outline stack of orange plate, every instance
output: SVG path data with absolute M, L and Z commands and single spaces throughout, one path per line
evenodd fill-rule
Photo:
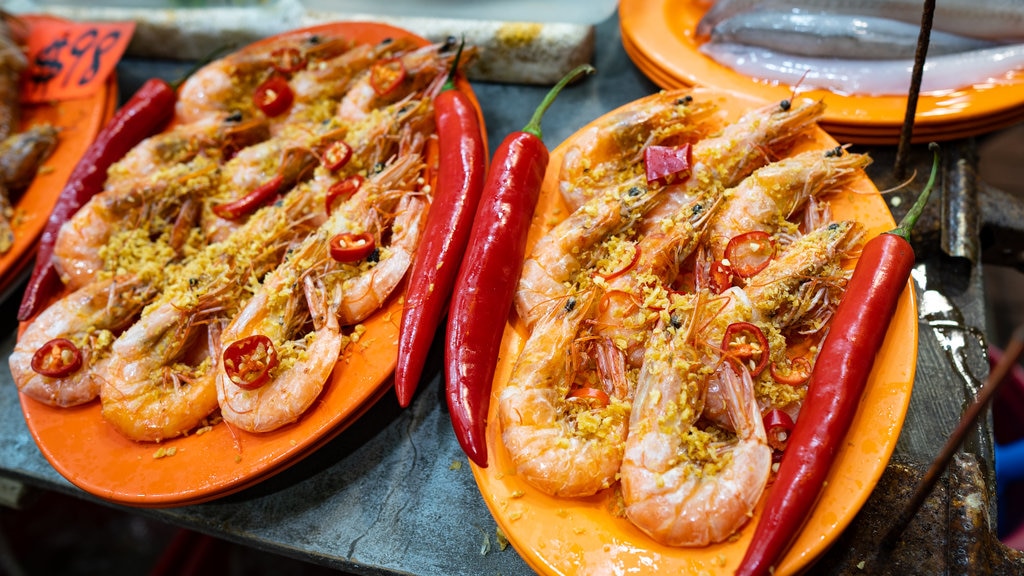
M 693 32 L 709 3 L 698 0 L 620 0 L 619 11 L 623 45 L 633 62 L 655 83 L 667 89 L 698 85 L 744 93 L 768 101 L 793 97 L 793 86 L 771 84 L 748 77 L 719 64 L 701 53 Z M 913 136 L 915 142 L 942 141 L 979 135 L 1008 126 L 1024 119 L 1024 70 L 996 81 L 963 89 L 922 94 L 918 99 Z M 828 106 L 820 125 L 838 141 L 863 144 L 884 145 L 897 143 L 906 112 L 908 98 L 904 96 L 875 97 L 842 95 L 822 90 L 799 90 L 800 96 L 823 99 Z

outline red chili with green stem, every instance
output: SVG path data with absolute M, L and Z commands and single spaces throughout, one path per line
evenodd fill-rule
M 399 404 L 404 408 L 410 403 L 419 381 L 435 334 L 449 303 L 456 276 L 463 259 L 477 207 L 482 194 L 487 166 L 487 149 L 476 108 L 468 95 L 458 89 L 455 79 L 463 47 L 461 43 L 446 81 L 434 103 L 434 115 L 438 138 L 438 171 L 431 205 L 421 242 L 415 255 L 406 292 L 400 331 L 399 352 L 395 375 L 395 389 Z
M 102 190 L 107 177 L 108 168 L 144 139 L 161 130 L 173 116 L 176 99 L 176 87 L 161 79 L 154 78 L 147 81 L 114 115 L 102 129 L 76 165 L 58 198 L 40 237 L 35 263 L 18 312 L 18 321 L 25 321 L 34 316 L 46 302 L 64 287 L 51 259 L 54 247 L 61 226 L 93 196 Z
M 509 134 L 497 149 L 490 165 L 482 197 L 476 212 L 467 250 L 455 284 L 447 326 L 445 369 L 446 395 L 455 434 L 463 449 L 473 462 L 482 467 L 487 466 L 486 423 L 492 381 L 498 358 L 498 352 L 524 257 L 527 235 L 549 160 L 549 152 L 542 140 L 541 118 L 565 85 L 580 75 L 595 71 L 590 65 L 581 65 L 570 72 L 549 91 L 523 130 Z
M 822 344 L 808 383 L 808 392 L 782 458 L 779 469 L 747 552 L 737 571 L 737 575 L 761 575 L 770 574 L 802 527 L 814 505 L 855 415 L 875 359 L 901 295 L 906 288 L 915 260 L 913 249 L 909 241 L 910 232 L 922 212 L 935 182 L 939 162 L 937 145 L 931 144 L 935 157 L 929 181 L 913 206 L 895 229 L 877 236 L 866 243 Z

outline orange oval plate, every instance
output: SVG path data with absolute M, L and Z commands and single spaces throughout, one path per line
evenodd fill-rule
M 771 84 L 740 74 L 712 60 L 699 51 L 693 32 L 709 3 L 699 0 L 622 0 L 619 5 L 620 26 L 626 50 L 640 69 L 662 88 L 700 86 L 735 91 L 768 101 L 791 97 L 792 87 Z M 1024 118 L 1024 73 L 1016 72 L 999 81 L 964 89 L 922 94 L 917 101 L 914 141 L 946 140 L 980 134 L 1012 124 Z M 839 95 L 828 91 L 800 91 L 800 96 L 824 100 L 828 107 L 820 125 L 828 132 L 849 142 L 867 144 L 897 144 L 907 105 L 907 96 L 872 97 Z
M 21 403 L 28 427 L 44 456 L 64 477 L 87 492 L 111 501 L 141 507 L 163 507 L 198 503 L 221 497 L 253 485 L 295 463 L 327 442 L 357 419 L 391 388 L 391 376 L 397 361 L 398 334 L 401 317 L 401 298 L 395 296 L 363 323 L 367 332 L 346 348 L 319 400 L 296 423 L 266 434 L 251 434 L 235 430 L 222 422 L 205 432 L 154 444 L 132 442 L 122 436 L 102 419 L 99 401 L 71 409 L 50 407 L 21 394 Z M 360 43 L 375 43 L 388 38 L 410 37 L 425 45 L 428 41 L 406 31 L 382 24 L 339 22 L 294 31 L 255 43 L 254 46 L 283 37 L 322 33 L 341 35 Z M 468 83 L 460 79 L 460 88 L 474 98 Z M 170 449 L 175 450 L 172 456 L 156 457 Z
M 633 576 L 664 574 L 733 574 L 742 558 L 762 509 L 759 504 L 751 521 L 737 535 L 735 540 L 702 548 L 671 548 L 654 542 L 624 518 L 609 512 L 617 507 L 617 486 L 590 497 L 577 499 L 555 498 L 541 493 L 517 477 L 502 441 L 496 405 L 528 333 L 516 318 L 506 328 L 498 367 L 492 389 L 487 434 L 489 467 L 472 466 L 478 486 L 494 518 L 511 543 L 533 569 L 544 574 L 629 574 Z M 912 287 L 907 283 L 851 429 L 812 516 L 776 572 L 778 576 L 797 573 L 820 555 L 851 521 L 870 494 L 886 466 L 897 441 L 910 398 L 916 365 L 917 335 L 916 307 Z M 870 237 L 895 227 L 888 207 L 868 177 L 862 173 L 847 189 L 830 197 L 835 219 L 854 219 L 862 223 Z M 530 232 L 530 245 L 569 213 L 558 190 L 558 174 L 566 142 L 553 151 Z M 763 102 L 746 95 L 706 89 L 693 89 L 695 98 L 713 99 L 731 120 Z M 836 142 L 820 128 L 814 128 L 793 148 L 793 152 L 836 147 Z
M 116 78 L 112 73 L 103 87 L 90 97 L 74 100 L 60 101 L 45 105 L 22 105 L 20 131 L 37 124 L 49 123 L 60 130 L 58 144 L 49 158 L 45 161 L 28 189 L 24 191 L 14 204 L 15 215 L 13 219 L 14 242 L 10 249 L 0 256 L 0 296 L 5 296 L 33 261 L 37 244 L 51 212 L 72 170 L 117 106 L 117 89 Z M 18 16 L 30 24 L 38 17 L 30 16 Z

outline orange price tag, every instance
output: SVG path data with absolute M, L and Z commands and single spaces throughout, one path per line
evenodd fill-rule
M 135 28 L 135 22 L 87 23 L 75 22 L 53 19 L 45 19 L 33 23 L 28 42 L 28 68 L 23 76 L 21 91 L 21 101 L 27 103 L 44 103 L 59 100 L 72 100 L 91 96 L 104 84 L 125 51 Z

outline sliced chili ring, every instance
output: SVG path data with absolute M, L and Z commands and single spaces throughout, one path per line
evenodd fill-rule
M 688 143 L 681 146 L 668 146 L 652 145 L 645 148 L 644 153 L 644 163 L 647 183 L 658 182 L 667 184 L 684 179 L 689 175 L 692 165 L 692 146 Z
M 722 342 L 722 350 L 728 356 L 747 366 L 752 376 L 758 376 L 767 366 L 770 358 L 769 345 L 767 338 L 759 327 L 749 322 L 734 322 L 727 327 Z
M 625 265 L 614 271 L 607 273 L 596 272 L 595 275 L 602 278 L 607 281 L 609 281 L 624 274 L 636 266 L 636 265 L 639 260 L 641 250 L 639 245 L 635 244 L 633 246 L 633 253 L 631 259 Z
M 270 372 L 280 363 L 273 343 L 268 336 L 257 334 L 233 342 L 223 351 L 223 361 L 226 373 L 231 382 L 244 389 L 256 389 L 268 383 L 270 379 Z
M 762 417 L 768 443 L 775 451 L 784 451 L 788 442 L 791 432 L 794 426 L 794 422 L 787 412 L 779 409 L 772 409 Z
M 294 99 L 294 94 L 286 79 L 279 75 L 273 75 L 257 87 L 254 94 L 254 103 L 267 117 L 278 117 L 289 109 Z
M 353 151 L 352 147 L 343 141 L 339 140 L 330 144 L 324 152 L 321 159 L 324 166 L 331 171 L 335 171 L 346 165 L 352 157 Z
M 331 238 L 329 248 L 331 257 L 335 260 L 341 262 L 353 262 L 361 260 L 365 258 L 373 252 L 376 248 L 375 241 L 372 235 L 364 232 L 360 234 L 352 233 L 344 233 L 338 234 Z
M 610 399 L 607 393 L 598 388 L 587 386 L 572 389 L 567 396 L 568 399 L 574 401 L 583 401 L 595 408 L 602 408 L 606 406 L 610 403 Z
M 716 260 L 711 263 L 708 275 L 709 287 L 714 293 L 719 294 L 730 288 L 733 284 L 733 272 L 730 266 L 725 262 L 721 260 Z
M 751 231 L 733 237 L 727 244 L 724 255 L 734 273 L 741 278 L 749 278 L 764 269 L 775 255 L 775 245 L 770 235 L 763 231 Z
M 771 376 L 776 382 L 793 386 L 798 386 L 804 384 L 810 378 L 811 370 L 810 362 L 805 357 L 798 357 L 791 360 L 791 366 L 787 373 L 782 372 L 773 361 L 769 368 Z
M 239 199 L 229 202 L 213 205 L 212 210 L 217 216 L 230 220 L 234 220 L 253 212 L 266 204 L 278 194 L 284 185 L 283 175 L 279 174 L 273 178 Z
M 332 185 L 328 190 L 326 197 L 325 204 L 326 212 L 329 216 L 332 212 L 334 204 L 339 199 L 343 201 L 347 199 L 357 192 L 364 182 L 364 178 L 359 175 L 352 175 Z
M 377 95 L 382 96 L 386 95 L 393 91 L 404 81 L 407 76 L 407 71 L 404 64 L 399 57 L 377 61 L 371 68 L 370 77 L 371 86 Z
M 45 343 L 33 354 L 30 365 L 33 371 L 44 376 L 56 378 L 65 377 L 77 371 L 82 365 L 82 354 L 78 347 L 68 339 L 62 338 L 55 338 Z
M 275 50 L 271 53 L 271 57 L 274 63 L 273 65 L 276 71 L 286 75 L 295 73 L 306 68 L 307 64 L 307 60 L 300 49 L 293 47 L 283 47 Z

